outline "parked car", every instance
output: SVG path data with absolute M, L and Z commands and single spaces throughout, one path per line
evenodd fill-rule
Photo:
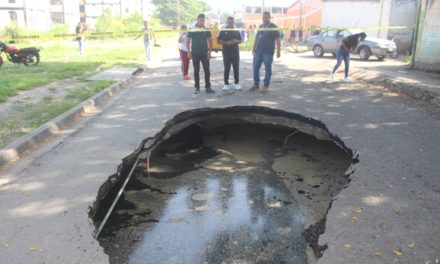
M 340 47 L 341 41 L 344 37 L 362 32 L 362 31 L 354 29 L 345 29 L 343 30 L 327 30 L 322 32 L 318 35 L 310 37 L 308 40 L 308 46 L 313 52 L 315 57 L 322 57 L 326 53 L 330 53 L 334 56 L 336 56 L 337 49 Z M 358 54 L 362 60 L 368 60 L 372 56 L 376 56 L 380 60 L 384 60 L 387 55 L 390 55 L 396 52 L 396 46 L 394 42 L 395 41 L 384 39 L 368 37 L 364 41 L 360 41 L 357 47 L 352 54 Z

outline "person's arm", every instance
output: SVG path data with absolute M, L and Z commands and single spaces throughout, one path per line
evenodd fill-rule
M 281 49 L 281 43 L 280 38 L 279 36 L 276 40 L 277 57 L 278 59 L 281 55 L 281 51 L 280 47 Z
M 349 49 L 346 44 L 346 41 L 348 41 L 344 38 L 341 43 L 341 45 L 345 51 L 349 51 Z
M 252 51 L 252 54 L 255 54 L 256 49 L 256 45 L 258 41 L 259 37 L 258 30 L 257 32 L 254 43 Z
M 217 39 L 217 44 L 221 45 L 225 45 L 227 44 L 225 40 L 224 42 L 222 38 L 223 35 L 221 30 L 218 34 Z
M 190 43 L 191 39 L 189 35 L 187 35 L 186 46 L 188 53 L 188 58 L 192 59 L 191 58 L 191 54 Z
M 212 47 L 213 41 L 212 43 L 212 38 L 211 35 L 208 39 L 208 59 L 211 59 L 211 53 Z

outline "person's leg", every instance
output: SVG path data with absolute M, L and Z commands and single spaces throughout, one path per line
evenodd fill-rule
M 203 54 L 205 55 L 201 55 L 201 60 L 205 76 L 205 88 L 211 88 L 210 77 L 210 68 L 209 61 L 207 55 L 208 54 Z
M 189 78 L 188 74 L 189 70 L 189 65 L 190 59 L 189 61 L 188 53 L 187 51 L 183 51 L 183 56 L 184 54 L 183 60 L 184 58 L 183 72 L 184 76 L 187 76 Z
M 184 68 L 184 62 L 185 64 L 184 57 L 184 51 L 180 49 L 179 48 L 179 52 L 181 61 L 181 68 L 182 76 L 185 77 Z
M 343 48 L 341 47 L 339 47 L 337 51 L 336 58 L 337 58 L 337 62 L 333 69 L 332 74 L 334 74 L 341 64 L 342 63 L 343 55 Z
M 231 66 L 232 61 L 231 54 L 226 53 L 228 52 L 223 52 L 224 71 L 224 83 L 225 85 L 229 85 L 229 77 Z
M 192 56 L 194 71 L 194 80 L 195 84 L 194 86 L 198 91 L 200 88 L 200 75 L 199 77 L 200 71 L 200 55 L 194 54 L 193 52 Z
M 263 60 L 265 67 L 265 74 L 264 83 L 264 87 L 269 87 L 272 73 L 272 66 L 273 58 L 273 54 L 264 54 L 263 56 Z
M 348 52 L 347 51 L 345 55 L 344 53 L 344 57 L 345 71 L 345 78 L 348 78 L 349 69 L 350 59 L 350 53 Z
M 263 62 L 263 54 L 259 52 L 260 53 L 255 53 L 253 57 L 253 71 L 254 85 L 258 87 L 259 86 L 260 78 L 259 72 L 262 64 Z
M 78 55 L 82 55 L 82 39 L 80 38 L 76 41 L 78 41 L 78 52 L 77 50 Z
M 239 84 L 239 66 L 240 56 L 238 51 L 232 58 L 232 65 L 234 73 L 234 82 L 235 84 Z
M 145 41 L 144 42 L 144 47 L 147 60 L 148 59 L 150 59 L 150 43 Z

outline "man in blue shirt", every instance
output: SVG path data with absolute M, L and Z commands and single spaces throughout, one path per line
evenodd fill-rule
M 248 91 L 255 91 L 259 90 L 259 84 L 260 80 L 259 71 L 263 62 L 265 66 L 265 71 L 264 84 L 263 88 L 261 92 L 265 93 L 269 91 L 268 90 L 272 73 L 272 65 L 275 47 L 276 42 L 277 54 L 277 58 L 281 57 L 280 56 L 280 34 L 278 30 L 274 30 L 278 27 L 273 23 L 271 23 L 270 18 L 271 18 L 270 13 L 266 11 L 263 14 L 263 24 L 259 28 L 264 30 L 258 30 L 255 40 L 253 50 L 253 63 L 254 85 Z

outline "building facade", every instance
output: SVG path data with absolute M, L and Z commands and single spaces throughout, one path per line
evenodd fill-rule
M 72 26 L 79 21 L 79 0 L 45 0 L 41 1 L 23 0 L 0 0 L 0 29 L 10 24 L 14 24 L 20 27 L 32 30 L 46 31 L 57 24 L 67 24 Z
M 440 72 L 440 0 L 425 0 L 421 2 L 419 28 L 416 46 L 415 57 L 415 67 L 417 68 Z

